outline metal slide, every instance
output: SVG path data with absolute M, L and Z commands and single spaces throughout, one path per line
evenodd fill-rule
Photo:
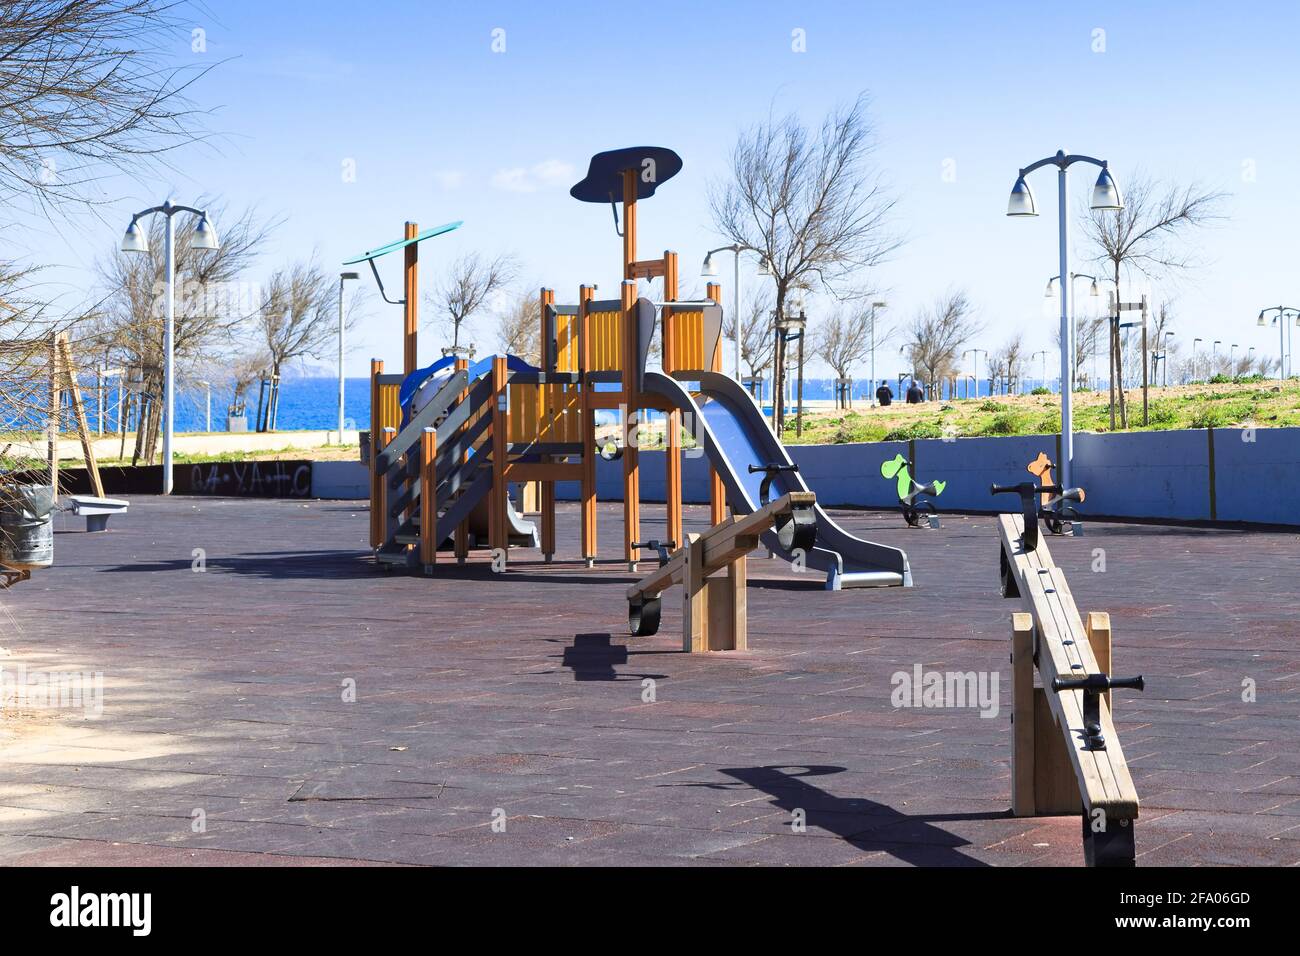
M 661 372 L 645 371 L 643 390 L 661 395 L 698 422 L 694 430 L 726 488 L 729 506 L 740 515 L 758 510 L 763 473 L 749 473 L 749 465 L 793 464 L 783 444 L 772 434 L 752 396 L 730 377 L 714 372 L 689 373 L 689 381 L 698 381 L 704 401 L 698 405 L 682 382 Z M 816 545 L 807 555 L 806 566 L 826 572 L 826 588 L 831 591 L 849 587 L 912 586 L 912 576 L 905 551 L 857 538 L 836 524 L 818 503 L 816 507 L 817 531 Z M 774 498 L 784 493 L 811 490 L 797 472 L 778 472 L 771 491 Z M 788 561 L 794 556 L 782 549 L 773 532 L 763 534 L 764 545 Z

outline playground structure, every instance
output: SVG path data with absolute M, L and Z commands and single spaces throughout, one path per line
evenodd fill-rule
M 935 481 L 922 485 L 913 476 L 914 464 L 900 453 L 893 459 L 882 463 L 880 471 L 883 477 L 895 480 L 900 508 L 908 527 L 922 527 L 922 517 L 925 517 L 925 526 L 934 529 L 941 525 L 935 504 L 926 498 L 939 496 L 947 486 L 945 481 Z
M 0 590 L 30 578 L 31 572 L 53 564 L 52 512 L 58 509 L 59 468 L 58 443 L 65 397 L 80 440 L 93 495 L 77 496 L 69 509 L 87 516 L 87 531 L 105 531 L 108 513 L 125 512 L 128 502 L 105 498 L 86 411 L 67 334 L 59 331 L 42 338 L 0 341 L 1 367 L 8 380 L 3 387 L 6 404 L 14 405 L 19 419 L 29 415 L 43 419 L 46 432 L 45 470 L 36 474 L 22 468 L 17 483 L 0 474 Z M 20 457 L 40 458 L 37 442 L 9 442 L 0 451 L 6 458 L 17 448 Z M 18 371 L 33 362 L 44 367 L 40 373 Z
M 720 287 L 710 283 L 703 301 L 679 300 L 677 253 L 668 251 L 653 259 L 637 259 L 638 204 L 681 169 L 680 157 L 663 147 L 633 147 L 594 155 L 586 177 L 570 190 L 578 201 L 611 205 L 623 248 L 619 297 L 599 300 L 596 285 L 580 285 L 575 304 L 557 304 L 551 288 L 540 291 L 541 355 L 537 367 L 512 356 L 489 357 L 471 366 L 450 356 L 422 370 L 415 367 L 416 248 L 421 240 L 455 228 L 459 222 L 421 235 L 409 222 L 405 239 L 351 260 L 370 262 L 400 248 L 407 254 L 403 375 L 386 374 L 382 361 L 372 361 L 371 480 L 371 543 L 379 563 L 434 571 L 439 549 L 451 548 L 463 563 L 471 546 L 470 516 L 486 500 L 486 540 L 495 570 L 506 570 L 512 537 L 524 540 L 529 529 L 514 513 L 509 486 L 537 483 L 541 533 L 536 538 L 547 563 L 556 555 L 556 481 L 575 481 L 580 489 L 580 558 L 588 569 L 597 561 L 596 506 L 597 416 L 617 417 L 623 437 L 604 457 L 621 463 L 623 475 L 623 564 L 634 573 L 640 560 L 640 418 L 648 410 L 664 417 L 667 539 L 681 543 L 683 431 L 710 460 L 710 524 L 760 510 L 769 495 L 809 492 L 782 443 L 773 435 L 750 393 L 722 372 Z M 816 542 L 799 557 L 802 566 L 824 572 L 826 588 L 911 585 L 906 553 L 849 535 L 815 503 Z M 769 528 L 764 539 L 770 551 L 790 561 L 795 556 Z M 661 302 L 638 294 L 639 280 L 661 280 Z M 660 369 L 646 367 L 657 345 Z
M 668 553 L 674 542 L 646 542 L 647 546 L 660 548 L 660 567 L 629 588 L 629 631 L 634 637 L 656 634 L 660 623 L 663 590 L 679 583 L 683 588 L 682 650 L 689 653 L 747 649 L 747 554 L 759 546 L 761 536 L 771 528 L 789 550 L 810 550 L 816 537 L 815 495 L 810 492 L 791 492 L 763 505 L 745 517 L 730 516 L 704 533 L 689 535 L 685 544 L 672 555 Z
M 1084 624 L 1061 569 L 1056 566 L 1038 529 L 1039 496 L 1066 496 L 1060 487 L 1027 482 L 1012 486 L 992 486 L 993 494 L 1014 493 L 1021 497 L 1022 514 L 999 515 L 1001 581 L 1003 597 L 1021 599 L 1024 610 L 1012 614 L 1013 726 L 1012 812 L 1017 816 L 1082 814 L 1082 835 L 1086 863 L 1090 866 L 1134 866 L 1136 852 L 1134 830 L 1140 803 L 1113 724 L 1113 688 L 1144 689 L 1143 677 L 1111 678 L 1112 636 L 1109 614 L 1092 611 Z M 1034 670 L 1038 671 L 1042 686 L 1034 687 Z

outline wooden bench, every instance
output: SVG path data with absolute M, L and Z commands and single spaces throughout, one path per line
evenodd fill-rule
M 747 650 L 746 562 L 748 553 L 759 546 L 761 535 L 774 525 L 792 553 L 811 550 L 816 537 L 815 493 L 792 491 L 745 516 L 730 516 L 704 533 L 688 535 L 685 545 L 669 555 L 664 553 L 660 567 L 628 588 L 630 633 L 643 637 L 658 632 L 662 592 L 676 584 L 683 585 L 683 651 Z

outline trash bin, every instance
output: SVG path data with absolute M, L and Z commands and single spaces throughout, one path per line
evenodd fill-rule
M 55 506 L 54 489 L 47 485 L 2 485 L 0 489 L 0 562 L 17 569 L 36 569 L 53 565 L 53 513 Z

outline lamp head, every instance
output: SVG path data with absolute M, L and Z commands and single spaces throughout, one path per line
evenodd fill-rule
M 757 275 L 771 277 L 773 274 L 770 262 L 767 258 L 761 258 L 760 265 Z
M 712 254 L 710 251 L 706 256 L 703 262 L 700 275 L 703 277 L 712 277 L 717 275 L 717 268 L 712 258 Z
M 352 271 L 340 273 L 340 281 L 355 280 L 359 278 L 359 273 Z
M 1091 208 L 1095 210 L 1119 210 L 1123 208 L 1122 198 L 1116 185 L 1107 167 L 1103 166 L 1094 188 L 1092 195 Z
M 137 221 L 133 219 L 125 231 L 120 247 L 123 252 L 136 252 L 147 253 L 149 249 L 147 235 L 139 226 Z
M 1097 280 L 1094 278 L 1090 284 L 1090 288 L 1089 293 L 1090 297 L 1099 297 L 1099 288 Z
M 194 230 L 190 244 L 192 249 L 216 251 L 220 246 L 215 230 L 204 215 L 200 219 Z
M 1017 178 L 1009 197 L 1007 215 L 1012 217 L 1033 216 L 1037 215 L 1035 200 L 1032 191 L 1022 175 Z

